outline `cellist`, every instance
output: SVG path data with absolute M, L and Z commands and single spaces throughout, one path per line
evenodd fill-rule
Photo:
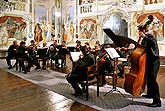
M 147 81 L 147 93 L 146 95 L 142 95 L 143 97 L 152 98 L 153 100 L 152 104 L 149 104 L 149 107 L 161 107 L 161 102 L 160 98 L 159 87 L 157 82 L 156 79 L 160 64 L 159 51 L 157 41 L 154 35 L 154 31 L 152 23 L 154 22 L 145 22 L 147 23 L 143 26 L 139 26 L 139 37 L 142 37 L 143 39 L 141 45 L 145 47 L 146 49 L 146 73 L 145 73 Z

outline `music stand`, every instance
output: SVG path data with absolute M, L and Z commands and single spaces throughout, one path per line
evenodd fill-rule
M 125 97 L 117 88 L 116 86 L 117 84 L 117 67 L 118 59 L 120 56 L 119 55 L 114 48 L 110 48 L 106 49 L 107 52 L 110 57 L 114 62 L 113 70 L 112 83 L 113 86 L 112 89 L 105 94 L 103 95 L 105 96 L 109 93 L 116 91 L 118 92 Z

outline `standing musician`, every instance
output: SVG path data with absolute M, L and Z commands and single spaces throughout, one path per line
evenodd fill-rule
M 86 70 L 88 70 L 85 68 L 91 66 L 95 64 L 95 58 L 93 54 L 91 54 L 86 46 L 82 46 L 81 51 L 83 55 L 82 54 L 77 62 L 76 62 L 77 64 L 72 71 L 70 75 L 69 73 L 66 79 L 67 79 L 67 80 L 72 86 L 75 92 L 75 93 L 71 95 L 78 96 L 82 95 L 82 89 L 78 86 L 78 82 L 81 81 L 86 80 L 86 74 L 83 74 L 87 72 Z
M 154 30 L 152 28 L 152 22 L 148 22 L 143 26 L 139 26 L 139 36 L 143 38 L 141 45 L 145 47 L 146 49 L 146 71 L 147 87 L 147 93 L 146 95 L 142 95 L 143 97 L 152 98 L 153 100 L 152 104 L 148 105 L 151 107 L 161 107 L 161 102 L 160 97 L 159 88 L 158 84 L 156 80 L 157 75 L 160 65 L 159 51 L 157 41 L 154 35 Z

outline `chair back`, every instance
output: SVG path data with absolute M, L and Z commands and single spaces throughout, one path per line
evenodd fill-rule
M 97 96 L 99 96 L 99 77 L 97 71 L 97 66 L 96 65 L 92 65 L 92 66 L 87 67 L 86 79 L 87 80 L 78 82 L 84 87 L 85 87 L 86 91 L 85 94 L 86 92 L 86 100 L 88 100 L 88 86 L 92 85 L 97 84 Z

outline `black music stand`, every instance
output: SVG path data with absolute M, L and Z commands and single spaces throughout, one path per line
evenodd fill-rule
M 117 68 L 118 58 L 120 57 L 114 48 L 110 48 L 106 49 L 107 52 L 110 57 L 114 62 L 113 70 L 112 83 L 113 86 L 112 89 L 105 94 L 103 95 L 105 96 L 109 93 L 116 91 L 118 92 L 125 97 L 117 88 L 116 86 L 117 84 L 117 75 L 118 77 L 117 72 Z

